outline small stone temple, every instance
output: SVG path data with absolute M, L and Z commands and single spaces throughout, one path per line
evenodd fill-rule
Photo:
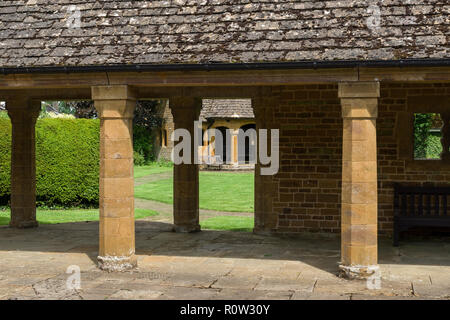
M 136 267 L 134 218 L 132 118 L 137 99 L 165 99 L 169 101 L 174 128 L 183 128 L 193 132 L 193 122 L 199 118 L 204 99 L 247 99 L 251 101 L 256 129 L 279 129 L 279 171 L 274 175 L 261 175 L 261 158 L 255 165 L 255 232 L 261 234 L 340 233 L 341 257 L 336 259 L 342 274 L 352 278 L 364 278 L 376 272 L 378 265 L 378 236 L 392 236 L 394 216 L 394 184 L 445 186 L 450 181 L 449 138 L 450 83 L 449 3 L 441 0 L 383 1 L 342 0 L 338 1 L 280 0 L 197 1 L 193 0 L 161 1 L 78 1 L 72 4 L 67 1 L 18 0 L 0 2 L 0 100 L 5 102 L 12 123 L 11 194 L 11 228 L 37 228 L 35 189 L 35 124 L 42 100 L 93 100 L 101 120 L 100 147 L 100 210 L 99 267 L 108 270 L 121 270 Z M 199 165 L 181 164 L 174 167 L 174 231 L 179 232 L 199 232 Z M 418 159 L 414 157 L 413 119 L 415 113 L 439 113 L 443 121 L 442 155 L 438 160 Z
M 201 169 L 226 170 L 249 170 L 254 168 L 254 164 L 251 160 L 250 155 L 252 151 L 250 145 L 256 143 L 248 138 L 242 140 L 244 144 L 241 155 L 238 154 L 239 150 L 238 146 L 239 128 L 243 135 L 247 130 L 256 128 L 255 124 L 254 115 L 250 99 L 204 99 L 202 102 L 202 107 L 198 121 L 201 123 L 201 128 L 202 132 L 200 141 L 198 143 L 198 156 Z M 158 107 L 156 112 L 161 119 L 161 126 L 155 129 L 152 135 L 156 159 L 161 160 L 171 160 L 171 154 L 173 147 L 173 143 L 170 138 L 174 127 L 173 120 L 168 101 L 163 101 Z M 222 147 L 216 149 L 215 139 L 214 135 L 208 136 L 208 130 L 219 130 L 222 135 Z

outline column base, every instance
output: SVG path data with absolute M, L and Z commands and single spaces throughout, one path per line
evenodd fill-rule
M 129 257 L 121 256 L 123 257 L 113 256 L 98 256 L 98 267 L 102 270 L 110 272 L 119 272 L 128 270 L 133 269 L 137 267 L 137 260 L 134 255 Z
M 253 229 L 253 233 L 257 235 L 269 236 L 274 234 L 274 232 L 270 229 L 268 229 L 256 227 Z
M 38 225 L 38 221 L 34 220 L 30 220 L 32 221 L 24 221 L 10 222 L 9 227 L 14 228 L 22 229 L 33 228 L 37 228 L 39 224 Z
M 201 230 L 201 228 L 199 224 L 195 225 L 174 225 L 172 230 L 174 231 L 172 232 L 183 233 L 189 233 L 200 232 Z
M 351 266 L 339 265 L 339 276 L 343 278 L 350 279 L 362 280 L 366 280 L 371 277 L 375 275 L 379 274 L 379 266 L 377 265 L 363 266 Z

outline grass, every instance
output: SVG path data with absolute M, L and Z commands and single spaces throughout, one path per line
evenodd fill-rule
M 42 224 L 50 224 L 69 223 L 74 222 L 97 221 L 99 220 L 99 209 L 77 209 L 55 210 L 47 210 L 37 209 L 37 213 L 36 213 L 38 222 Z M 135 219 L 140 219 L 151 216 L 154 216 L 158 214 L 157 212 L 151 210 L 141 209 L 135 209 Z M 0 225 L 8 225 L 10 220 L 10 210 L 4 210 L 0 212 Z
M 173 166 L 171 164 L 161 163 L 156 162 L 149 165 L 143 166 L 135 166 L 134 169 L 134 177 L 137 178 L 157 173 L 171 172 L 173 170 Z
M 219 216 L 211 218 L 205 220 L 200 223 L 202 228 L 202 229 L 219 230 L 237 231 L 246 232 L 251 232 L 254 227 L 254 219 L 250 217 L 228 216 Z
M 214 172 L 200 172 L 199 177 L 200 184 L 199 188 L 200 195 L 199 208 L 219 211 L 240 212 L 253 212 L 254 196 L 254 173 Z M 135 189 L 135 197 L 138 198 L 156 201 L 171 204 L 173 203 L 173 179 L 164 179 L 137 186 Z

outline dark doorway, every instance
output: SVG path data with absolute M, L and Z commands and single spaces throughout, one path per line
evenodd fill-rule
M 231 140 L 230 139 L 227 135 L 229 134 L 228 129 L 229 128 L 225 127 L 221 126 L 222 127 L 216 127 L 215 129 L 219 131 L 222 135 L 222 151 L 221 149 L 216 147 L 216 151 L 215 155 L 221 157 L 221 160 L 223 164 L 227 163 L 227 156 L 229 151 L 230 151 L 227 145 L 227 141 Z
M 250 137 L 246 136 L 245 139 L 245 151 L 243 157 L 239 156 L 239 162 L 243 161 L 246 165 L 247 164 L 250 162 L 250 152 L 252 144 L 256 143 L 254 142 L 256 141 L 250 141 Z M 244 133 L 244 134 L 249 130 L 251 129 L 256 130 L 256 125 L 254 124 L 249 124 L 245 125 L 240 128 Z

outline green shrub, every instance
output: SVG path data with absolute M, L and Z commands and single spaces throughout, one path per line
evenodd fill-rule
M 10 151 L 11 147 L 11 124 L 9 118 L 0 117 L 0 205 L 4 205 L 8 203 L 10 195 L 10 168 L 11 155 Z M 0 112 L 0 114 L 6 114 L 6 112 Z
M 153 149 L 151 135 L 149 129 L 139 125 L 134 125 L 133 130 L 133 146 L 135 153 L 135 165 L 145 165 L 153 161 Z M 136 153 L 140 155 L 136 157 Z
M 37 121 L 36 130 L 36 164 L 37 198 L 38 205 L 67 207 L 72 206 L 79 206 L 84 207 L 98 205 L 99 191 L 99 121 L 84 119 L 42 119 Z M 10 165 L 11 129 L 10 120 L 0 119 L 0 204 L 5 204 L 10 194 Z
M 170 160 L 165 159 L 161 159 L 154 163 L 158 166 L 161 167 L 173 167 L 173 162 Z
M 429 159 L 440 159 L 440 156 L 443 150 L 441 141 L 441 137 L 440 133 L 439 135 L 430 134 L 428 138 L 427 137 L 426 150 L 426 158 Z
M 37 205 L 48 207 L 69 207 L 73 206 L 84 207 L 98 206 L 99 195 L 99 120 L 85 119 L 53 119 L 44 117 L 38 120 L 36 126 L 36 169 L 37 191 Z M 0 117 L 0 205 L 7 205 L 10 197 L 10 170 L 11 126 L 9 117 Z M 134 126 L 134 161 L 136 165 L 144 165 L 151 162 L 152 147 L 149 133 L 147 129 L 139 126 Z
M 134 165 L 139 166 L 144 166 L 146 163 L 145 159 L 143 155 L 137 151 L 134 151 L 133 155 L 134 161 Z

